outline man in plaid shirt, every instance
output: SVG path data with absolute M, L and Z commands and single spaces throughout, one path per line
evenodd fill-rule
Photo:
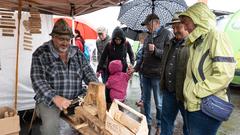
M 45 43 L 41 46 L 34 52 L 32 56 L 31 75 L 32 85 L 34 90 L 36 94 L 34 98 L 37 104 L 36 108 L 37 114 L 39 114 L 42 120 L 41 134 L 46 135 L 59 135 L 59 116 L 62 109 L 67 109 L 71 103 L 71 100 L 76 98 L 83 93 L 82 86 L 82 80 L 87 84 L 92 81 L 97 82 L 98 81 L 93 70 L 80 50 L 75 46 L 70 45 L 70 41 L 73 36 L 72 30 L 68 25 L 65 20 L 59 19 L 55 24 L 51 34 L 52 40 Z

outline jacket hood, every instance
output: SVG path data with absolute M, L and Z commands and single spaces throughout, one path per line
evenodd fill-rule
M 124 31 L 119 27 L 116 27 L 113 32 L 112 35 L 112 40 L 113 40 L 117 37 L 121 39 L 125 42 L 126 38 Z
M 121 60 L 115 60 L 111 61 L 108 67 L 110 74 L 114 74 L 118 72 L 121 72 L 122 70 L 122 65 Z
M 215 29 L 216 25 L 216 16 L 214 14 L 208 7 L 205 3 L 200 2 L 198 3 L 197 3 L 188 8 L 185 12 L 181 13 L 180 16 L 187 16 L 191 18 L 196 26 L 196 28 L 190 33 L 188 37 L 191 43 L 192 42 L 193 42 L 202 35 L 207 33 L 208 32 L 212 29 Z

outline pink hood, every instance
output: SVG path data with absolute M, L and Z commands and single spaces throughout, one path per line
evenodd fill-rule
M 112 61 L 111 61 L 108 67 L 109 71 L 109 72 L 111 75 L 114 74 L 118 72 L 122 72 L 122 64 L 121 60 L 114 60 Z

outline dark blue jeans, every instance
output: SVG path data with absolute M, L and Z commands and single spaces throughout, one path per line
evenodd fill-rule
M 166 90 L 163 90 L 163 100 L 162 107 L 161 130 L 161 135 L 173 135 L 174 123 L 174 122 L 179 111 L 179 109 L 181 113 L 183 118 L 183 131 L 184 135 L 188 135 L 186 124 L 186 112 L 184 108 L 184 103 L 180 101 L 177 101 L 176 96 L 176 92 L 170 92 Z
M 162 102 L 162 92 L 160 90 L 160 79 L 156 78 L 148 78 L 143 76 L 143 82 L 144 102 L 144 108 L 145 114 L 147 121 L 148 125 L 152 125 L 151 107 L 151 94 L 153 90 L 153 95 L 155 103 L 156 109 L 156 119 L 157 127 L 160 128 L 161 124 L 161 120 Z
M 102 79 L 102 83 L 104 83 L 105 84 L 108 78 L 108 73 L 106 69 L 104 69 L 102 75 L 101 74 Z
M 187 110 L 187 127 L 190 135 L 216 135 L 217 131 L 220 126 L 222 122 L 221 122 L 206 115 L 200 110 L 201 111 L 189 112 Z

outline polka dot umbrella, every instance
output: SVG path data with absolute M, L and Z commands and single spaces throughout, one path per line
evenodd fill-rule
M 179 12 L 184 11 L 187 7 L 187 5 L 185 1 L 183 0 L 130 0 L 121 5 L 120 13 L 119 14 L 118 19 L 121 23 L 134 30 L 148 30 L 143 26 L 141 26 L 141 24 L 145 19 L 147 15 L 153 13 L 157 14 L 160 19 L 160 22 L 162 26 L 170 22 L 175 12 Z

